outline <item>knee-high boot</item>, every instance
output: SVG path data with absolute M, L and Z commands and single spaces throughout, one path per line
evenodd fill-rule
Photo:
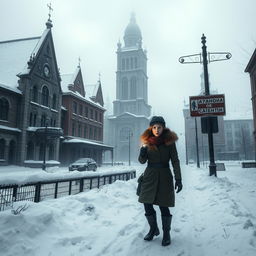
M 162 217 L 162 221 L 163 235 L 162 246 L 166 246 L 171 244 L 170 230 L 171 228 L 172 215 L 168 216 L 160 216 Z
M 154 215 L 145 215 L 149 224 L 150 228 L 149 232 L 148 233 L 144 238 L 144 240 L 150 241 L 152 240 L 154 236 L 158 236 L 160 234 L 157 224 L 156 214 L 152 214 Z

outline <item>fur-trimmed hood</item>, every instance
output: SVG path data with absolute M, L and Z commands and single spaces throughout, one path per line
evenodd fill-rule
M 164 144 L 166 145 L 170 145 L 178 140 L 178 137 L 176 133 L 172 131 L 168 128 L 164 128 L 163 133 L 162 132 L 161 137 L 163 137 Z M 150 146 L 149 139 L 150 137 L 154 136 L 152 132 L 152 127 L 150 127 L 144 131 L 140 138 L 142 144 L 145 144 Z

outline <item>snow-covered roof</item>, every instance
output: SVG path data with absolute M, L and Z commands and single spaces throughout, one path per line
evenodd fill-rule
M 100 85 L 100 81 L 99 81 L 95 84 L 85 85 L 85 89 L 86 93 L 89 97 L 96 97 L 96 95 Z
M 95 142 L 90 140 L 79 138 L 72 138 L 70 139 L 66 139 L 62 142 L 65 143 L 81 143 L 88 144 L 92 145 L 99 146 L 107 148 L 113 148 L 113 146 L 98 142 Z
M 138 46 L 132 46 L 130 47 L 125 47 L 121 48 L 122 53 L 123 52 L 128 51 L 138 50 L 139 49 Z
M 19 132 L 21 132 L 21 130 L 17 128 L 13 128 L 8 126 L 0 125 L 0 129 L 5 130 Z
M 17 84 L 18 79 L 17 75 L 28 74 L 30 70 L 27 63 L 30 59 L 30 55 L 36 56 L 46 36 L 50 29 L 46 29 L 41 37 L 36 37 L 13 40 L 5 41 L 0 42 L 0 84 L 4 86 L 8 89 L 17 89 L 18 83 Z

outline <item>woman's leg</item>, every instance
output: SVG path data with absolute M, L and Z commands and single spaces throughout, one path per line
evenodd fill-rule
M 148 204 L 144 203 L 145 214 L 146 216 L 153 215 L 156 213 L 153 207 L 153 204 Z
M 171 215 L 168 207 L 161 207 L 160 205 L 161 214 L 162 224 L 163 232 L 163 236 L 162 245 L 165 246 L 170 245 L 171 243 L 170 231 L 171 227 L 172 215 Z
M 171 216 L 170 212 L 168 207 L 165 207 L 159 206 L 161 213 L 162 216 Z
M 150 229 L 148 233 L 144 238 L 144 240 L 150 241 L 152 240 L 154 236 L 158 236 L 160 232 L 159 231 L 157 224 L 156 212 L 155 211 L 152 204 L 144 204 L 145 214 L 147 220 L 150 227 Z

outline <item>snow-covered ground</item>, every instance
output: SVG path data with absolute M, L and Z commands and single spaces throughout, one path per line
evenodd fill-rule
M 7 256 L 42 256 L 116 256 L 145 255 L 204 256 L 228 255 L 233 256 L 256 256 L 256 206 L 255 202 L 256 190 L 256 169 L 243 169 L 237 165 L 226 165 L 227 171 L 218 172 L 218 178 L 208 176 L 208 169 L 198 169 L 193 166 L 182 166 L 184 188 L 176 197 L 176 207 L 171 209 L 173 220 L 171 233 L 172 239 L 172 244 L 166 248 L 161 246 L 162 233 L 151 242 L 144 241 L 143 238 L 148 229 L 143 210 L 143 205 L 137 202 L 137 196 L 135 195 L 136 179 L 128 181 L 117 181 L 110 185 L 79 194 L 46 201 L 40 203 L 26 202 L 28 208 L 16 215 L 10 210 L 0 212 L 0 255 Z M 144 166 L 133 166 L 138 170 L 138 174 L 143 170 Z M 20 202 L 14 204 L 14 209 L 26 203 Z M 159 226 L 161 226 L 159 210 L 157 208 Z
M 67 167 L 49 167 L 44 171 L 39 168 L 33 168 L 14 166 L 4 166 L 0 167 L 0 185 L 8 184 L 16 184 L 21 185 L 29 182 L 46 181 L 58 179 L 71 178 L 77 178 L 87 176 L 91 176 L 107 174 L 113 173 L 124 172 L 134 170 L 134 168 L 130 166 L 123 166 L 122 165 L 118 166 L 98 167 L 96 172 L 90 171 L 85 171 L 81 172 L 77 171 L 69 171 Z

